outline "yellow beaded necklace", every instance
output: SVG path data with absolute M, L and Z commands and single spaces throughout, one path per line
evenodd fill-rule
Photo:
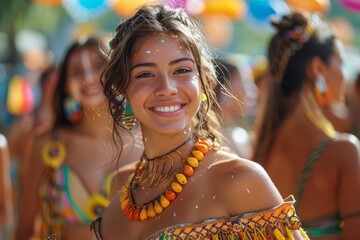
M 194 173 L 194 169 L 199 166 L 199 161 L 203 160 L 206 153 L 211 149 L 212 145 L 207 139 L 203 139 L 198 141 L 194 144 L 194 148 L 191 152 L 191 156 L 184 159 L 184 164 L 182 169 L 179 173 L 175 174 L 169 185 L 166 189 L 161 195 L 150 201 L 140 206 L 138 206 L 134 203 L 131 190 L 134 179 L 138 176 L 142 174 L 144 170 L 143 161 L 140 161 L 134 174 L 129 177 L 129 182 L 127 186 L 124 185 L 122 188 L 122 194 L 120 198 L 121 207 L 124 213 L 128 218 L 130 220 L 139 220 L 144 221 L 157 215 L 162 213 L 165 208 L 169 207 L 171 201 L 175 200 L 177 195 L 182 191 L 184 185 L 187 184 L 187 177 L 191 177 Z

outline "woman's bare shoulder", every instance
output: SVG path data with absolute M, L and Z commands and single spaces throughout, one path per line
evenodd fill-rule
M 327 155 L 326 155 L 329 160 L 329 162 L 332 158 L 339 166 L 347 167 L 345 166 L 350 166 L 359 165 L 360 157 L 360 142 L 358 138 L 351 134 L 345 133 L 341 133 L 332 141 L 328 148 Z
M 228 207 L 228 211 L 233 214 L 236 214 L 266 209 L 276 206 L 283 202 L 281 196 L 275 186 L 262 166 L 253 161 L 241 158 L 235 155 L 222 151 L 218 151 L 212 156 L 216 159 L 208 168 L 210 183 L 219 193 L 223 201 Z

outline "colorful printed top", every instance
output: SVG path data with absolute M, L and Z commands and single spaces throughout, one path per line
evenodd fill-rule
M 56 234 L 57 238 L 62 235 L 64 226 L 68 224 L 83 223 L 88 224 L 101 215 L 104 210 L 110 202 L 109 195 L 112 175 L 108 176 L 105 181 L 101 192 L 93 194 L 89 192 L 81 178 L 63 162 L 66 155 L 66 150 L 63 142 L 57 141 L 51 141 L 44 146 L 43 151 L 43 157 L 44 163 L 47 167 L 44 174 L 40 196 L 43 200 L 42 202 L 41 213 L 35 228 L 36 236 L 47 236 L 51 234 Z
M 212 240 L 219 239 L 230 240 L 243 239 L 256 240 L 261 239 L 265 240 L 272 239 L 295 239 L 291 230 L 299 230 L 304 240 L 305 239 L 309 239 L 301 227 L 300 221 L 295 212 L 293 205 L 295 201 L 291 195 L 284 203 L 272 209 L 244 214 L 239 216 L 226 217 L 215 219 L 207 219 L 197 223 L 181 224 L 164 229 L 148 237 L 147 240 L 164 239 L 205 239 Z M 91 223 L 91 228 L 95 235 L 96 239 L 102 240 L 100 229 L 101 225 L 101 217 Z

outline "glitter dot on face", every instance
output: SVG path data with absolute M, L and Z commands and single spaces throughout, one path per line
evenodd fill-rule
M 150 54 L 152 52 L 149 50 L 144 53 Z
M 158 49 L 155 50 L 156 52 L 160 52 L 160 50 Z
M 162 43 L 166 42 L 162 39 L 157 40 L 158 43 Z

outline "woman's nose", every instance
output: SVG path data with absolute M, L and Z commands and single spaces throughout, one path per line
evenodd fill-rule
M 162 74 L 164 75 L 160 75 L 157 82 L 157 86 L 155 91 L 155 95 L 160 96 L 170 96 L 178 93 L 178 88 L 177 90 L 176 82 L 170 77 L 166 74 Z

